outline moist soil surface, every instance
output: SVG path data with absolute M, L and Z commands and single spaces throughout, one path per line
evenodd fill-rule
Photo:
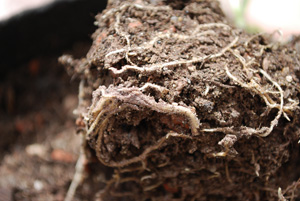
M 58 64 L 58 57 L 61 55 L 48 55 L 50 56 L 36 57 L 32 58 L 29 62 L 19 66 L 6 74 L 5 79 L 1 80 L 0 89 L 0 101 L 1 107 L 0 114 L 1 136 L 0 147 L 0 200 L 6 201 L 21 200 L 64 200 L 65 195 L 71 180 L 73 176 L 76 162 L 80 148 L 80 138 L 76 135 L 74 110 L 77 106 L 78 86 L 78 81 L 71 79 L 62 66 Z M 90 44 L 88 43 L 76 42 L 73 50 L 68 51 L 75 55 L 84 56 Z
M 297 52 L 297 38 L 291 43 L 284 45 L 271 41 L 272 35 L 248 34 L 230 25 L 215 1 L 117 1 L 111 1 L 103 13 L 96 16 L 97 29 L 93 36 L 93 43 L 86 56 L 77 52 L 83 45 L 75 47 L 73 52 L 60 58 L 60 62 L 66 66 L 69 77 L 57 63 L 57 57 L 35 59 L 9 76 L 1 86 L 2 121 L 4 132 L 1 137 L 2 159 L 0 170 L 0 196 L 13 200 L 63 200 L 72 181 L 79 150 L 83 147 L 85 160 L 78 165 L 83 167 L 82 181 L 76 190 L 73 200 L 275 200 L 296 200 L 299 196 L 299 138 L 300 58 Z

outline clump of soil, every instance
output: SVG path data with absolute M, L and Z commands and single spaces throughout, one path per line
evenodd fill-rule
M 299 55 L 290 45 L 283 46 L 270 40 L 271 36 L 266 36 L 261 34 L 251 35 L 228 24 L 216 1 L 176 1 L 150 0 L 148 1 L 113 1 L 104 12 L 96 17 L 99 28 L 93 35 L 94 42 L 86 58 L 77 60 L 67 55 L 60 58 L 72 75 L 81 78 L 77 124 L 79 132 L 83 132 L 86 142 L 87 154 L 91 160 L 96 156 L 99 161 L 99 169 L 104 165 L 110 169 L 103 189 L 99 188 L 96 197 L 100 200 L 274 200 L 293 199 L 299 195 L 299 179 L 300 173 L 297 169 L 299 150 L 298 141 L 300 136 L 299 123 Z M 90 173 L 96 178 L 97 174 Z

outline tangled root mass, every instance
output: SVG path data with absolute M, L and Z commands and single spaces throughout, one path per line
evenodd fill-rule
M 250 35 L 228 24 L 217 2 L 213 1 L 113 1 L 104 12 L 96 17 L 98 28 L 93 37 L 94 42 L 86 58 L 78 60 L 66 55 L 59 60 L 67 66 L 69 73 L 81 79 L 79 98 L 80 102 L 77 111 L 80 120 L 85 122 L 78 127 L 83 133 L 91 151 L 103 165 L 111 168 L 113 172 L 107 180 L 106 185 L 96 196 L 101 200 L 218 200 L 222 199 L 243 200 L 263 200 L 294 199 L 299 193 L 299 173 L 296 169 L 299 150 L 297 143 L 299 139 L 299 72 L 299 54 L 289 46 L 283 46 L 269 40 L 270 37 L 262 34 Z M 285 172 L 289 167 L 293 173 Z

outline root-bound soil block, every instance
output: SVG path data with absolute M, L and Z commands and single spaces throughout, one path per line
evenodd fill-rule
M 271 35 L 258 34 L 252 35 L 230 25 L 226 20 L 216 1 L 168 1 L 164 0 L 134 1 L 124 1 L 119 0 L 110 2 L 106 10 L 96 17 L 98 28 L 93 37 L 94 42 L 86 58 L 76 59 L 69 55 L 61 56 L 60 61 L 66 65 L 71 75 L 81 79 L 77 122 L 78 131 L 84 135 L 86 157 L 92 161 L 97 157 L 100 173 L 106 165 L 106 178 L 100 182 L 105 183 L 105 188 L 99 188 L 95 198 L 99 200 L 261 200 L 295 199 L 299 195 L 299 148 L 298 141 L 300 136 L 299 123 L 299 105 L 300 89 L 299 84 L 300 62 L 299 53 L 289 44 L 283 45 L 270 41 Z M 90 173 L 90 177 L 97 177 L 97 174 Z

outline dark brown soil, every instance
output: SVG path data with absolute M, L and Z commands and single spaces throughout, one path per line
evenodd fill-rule
M 91 161 L 95 161 L 95 156 L 100 161 L 98 171 L 104 165 L 114 173 L 106 173 L 107 180 L 101 180 L 100 184 L 106 183 L 105 188 L 99 187 L 95 197 L 99 200 L 283 200 L 293 200 L 299 196 L 299 148 L 298 141 L 300 136 L 299 123 L 299 99 L 300 95 L 299 78 L 299 53 L 289 45 L 281 45 L 270 40 L 272 36 L 259 34 L 251 35 L 228 24 L 216 1 L 140 1 L 113 1 L 104 12 L 96 17 L 99 28 L 93 35 L 94 42 L 85 59 L 77 60 L 67 55 L 60 58 L 72 75 L 81 78 L 77 124 L 87 143 L 87 154 Z M 87 178 L 96 178 L 98 173 L 92 172 Z
M 76 135 L 74 110 L 77 106 L 78 102 L 78 81 L 70 81 L 70 78 L 61 65 L 59 65 L 57 59 L 59 55 L 39 57 L 34 58 L 29 62 L 10 71 L 0 83 L 0 124 L 1 128 L 0 137 L 0 156 L 1 160 L 0 167 L 0 201 L 39 200 L 64 200 L 65 195 L 73 176 L 76 162 L 80 148 L 80 138 Z M 77 43 L 74 47 L 75 51 L 71 51 L 71 53 L 79 56 L 83 56 L 90 44 Z

